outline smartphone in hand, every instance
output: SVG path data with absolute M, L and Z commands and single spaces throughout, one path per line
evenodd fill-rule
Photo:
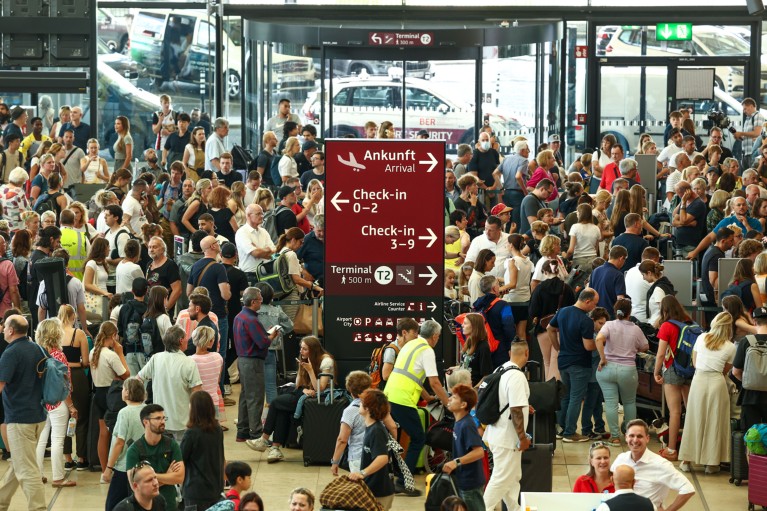
M 276 325 L 272 327 L 266 332 L 270 335 L 271 335 L 275 332 L 278 332 L 282 330 L 282 328 L 280 325 Z

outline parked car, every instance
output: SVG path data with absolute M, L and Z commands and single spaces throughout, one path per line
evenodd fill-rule
M 215 69 L 216 32 L 215 26 L 205 14 L 186 11 L 176 11 L 172 13 L 158 9 L 141 9 L 135 11 L 130 43 L 132 57 L 146 68 L 158 88 L 166 81 L 176 81 L 197 84 L 202 80 L 213 82 L 210 78 Z M 281 88 L 300 86 L 308 90 L 314 86 L 314 66 L 311 58 L 282 55 L 274 53 L 272 68 L 272 83 L 279 83 Z M 229 99 L 239 99 L 242 79 L 240 37 L 231 38 L 225 29 L 221 43 L 226 59 L 223 79 Z
M 605 54 L 605 50 L 609 43 L 613 35 L 619 27 L 617 26 L 601 26 L 597 32 L 596 37 L 596 56 L 602 56 Z
M 97 29 L 98 37 L 106 44 L 110 51 L 120 53 L 127 49 L 127 45 L 129 40 L 129 30 L 128 25 L 124 22 L 120 21 L 102 8 L 97 8 Z
M 137 80 L 139 76 L 138 64 L 128 56 L 120 53 L 112 52 L 105 42 L 99 39 L 97 43 L 98 61 L 107 65 L 116 71 L 122 76 L 133 81 Z
M 335 77 L 356 76 L 365 73 L 372 75 L 387 75 L 390 68 L 395 67 L 401 67 L 402 61 L 380 60 L 361 60 L 333 59 L 333 68 Z M 435 74 L 429 61 L 405 61 L 406 76 L 425 79 L 431 79 Z
M 472 143 L 476 138 L 474 127 L 474 105 L 451 97 L 428 81 L 415 78 L 406 78 L 404 86 L 402 80 L 395 77 L 362 76 L 333 80 L 333 126 L 324 125 L 324 136 L 341 137 L 351 135 L 358 137 L 364 136 L 364 124 L 368 121 L 375 121 L 378 125 L 387 120 L 395 124 L 395 136 L 399 138 L 414 138 L 419 130 L 428 130 L 431 139 L 444 140 L 449 144 Z M 507 145 L 513 136 L 524 127 L 515 119 L 498 114 L 483 105 L 483 121 L 492 127 L 502 145 Z M 321 124 L 320 91 L 319 87 L 309 95 L 302 109 L 303 123 Z M 403 102 L 403 88 L 406 113 L 406 126 L 403 134 L 401 125 Z M 325 84 L 326 94 L 330 83 L 326 79 Z M 329 108 L 326 97 L 325 112 Z
M 656 26 L 647 26 L 647 56 L 674 56 L 678 57 L 693 56 L 750 56 L 750 45 L 740 37 L 737 32 L 731 32 L 725 28 L 709 25 L 694 25 L 692 33 L 692 39 L 688 41 L 656 41 Z M 637 56 L 641 54 L 641 48 L 642 26 L 618 27 L 604 51 L 606 56 Z M 744 82 L 743 77 L 743 67 L 737 66 L 720 65 L 715 67 L 715 83 L 721 90 L 731 92 L 743 91 Z M 767 57 L 763 56 L 761 70 L 762 81 L 767 80 Z

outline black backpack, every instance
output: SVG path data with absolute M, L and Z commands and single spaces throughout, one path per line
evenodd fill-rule
M 130 310 L 127 321 L 123 332 L 121 332 L 124 340 L 124 344 L 135 345 L 137 344 L 142 345 L 141 327 L 143 323 L 143 319 L 140 313 L 136 311 L 131 302 L 127 302 L 123 307 L 131 308 Z
M 442 503 L 446 498 L 459 495 L 453 474 L 449 474 L 440 471 L 432 477 L 429 490 L 424 506 L 425 511 L 440 511 Z
M 136 237 L 126 229 L 120 229 L 115 235 L 115 242 L 114 240 L 115 247 L 111 250 L 110 255 L 110 259 L 115 259 L 119 258 L 119 247 L 118 243 L 119 239 L 122 234 L 128 234 L 129 240 L 132 239 L 138 240 L 138 238 Z
M 282 184 L 282 178 L 279 172 L 279 163 L 282 157 L 283 156 L 278 154 L 273 156 L 271 160 L 269 172 L 270 177 L 272 182 L 275 187 L 280 187 Z
M 495 424 L 500 418 L 503 413 L 509 408 L 508 403 L 502 410 L 500 407 L 499 393 L 500 389 L 500 381 L 503 374 L 510 370 L 517 370 L 521 372 L 522 370 L 515 366 L 509 366 L 505 367 L 501 366 L 494 371 L 483 380 L 479 387 L 478 394 L 478 401 L 476 407 L 476 417 L 481 423 L 486 425 Z
M 64 194 L 57 192 L 53 194 L 46 193 L 39 199 L 35 205 L 34 210 L 38 215 L 42 216 L 42 214 L 48 211 L 52 211 L 56 214 L 57 222 L 59 217 L 60 212 L 60 208 L 57 202 L 57 198 Z
M 156 318 L 145 317 L 142 322 L 139 328 L 140 336 L 144 351 L 144 354 L 148 357 L 155 353 L 164 351 L 164 347 L 157 322 Z
M 127 405 L 122 398 L 123 380 L 114 380 L 111 384 L 107 392 L 106 400 L 107 408 L 104 415 L 104 421 L 110 432 L 113 431 L 116 424 L 119 411 Z

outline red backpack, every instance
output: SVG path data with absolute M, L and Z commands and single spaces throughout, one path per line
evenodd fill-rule
M 486 309 L 479 311 L 484 320 L 484 324 L 490 351 L 494 352 L 498 349 L 499 342 L 495 337 L 487 321 L 486 315 L 500 300 L 500 298 L 495 298 Z M 465 346 L 466 339 L 462 330 L 462 326 L 468 313 L 464 313 L 455 317 L 454 320 L 456 324 L 456 334 L 461 346 Z

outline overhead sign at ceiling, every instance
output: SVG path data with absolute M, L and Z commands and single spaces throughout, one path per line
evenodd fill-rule
M 656 30 L 655 32 L 657 41 L 687 41 L 692 39 L 692 35 L 693 23 L 660 23 L 656 25 Z
M 373 141 L 349 139 L 326 139 L 327 185 L 326 189 L 325 316 L 325 346 L 337 358 L 348 360 L 368 360 L 373 349 L 383 343 L 394 340 L 396 333 L 394 326 L 400 317 L 412 317 L 419 321 L 430 318 L 441 321 L 443 300 L 444 242 L 444 172 L 445 146 L 443 141 L 421 140 Z
M 368 39 L 368 44 L 372 46 L 432 46 L 434 42 L 434 34 L 430 32 L 369 32 Z

